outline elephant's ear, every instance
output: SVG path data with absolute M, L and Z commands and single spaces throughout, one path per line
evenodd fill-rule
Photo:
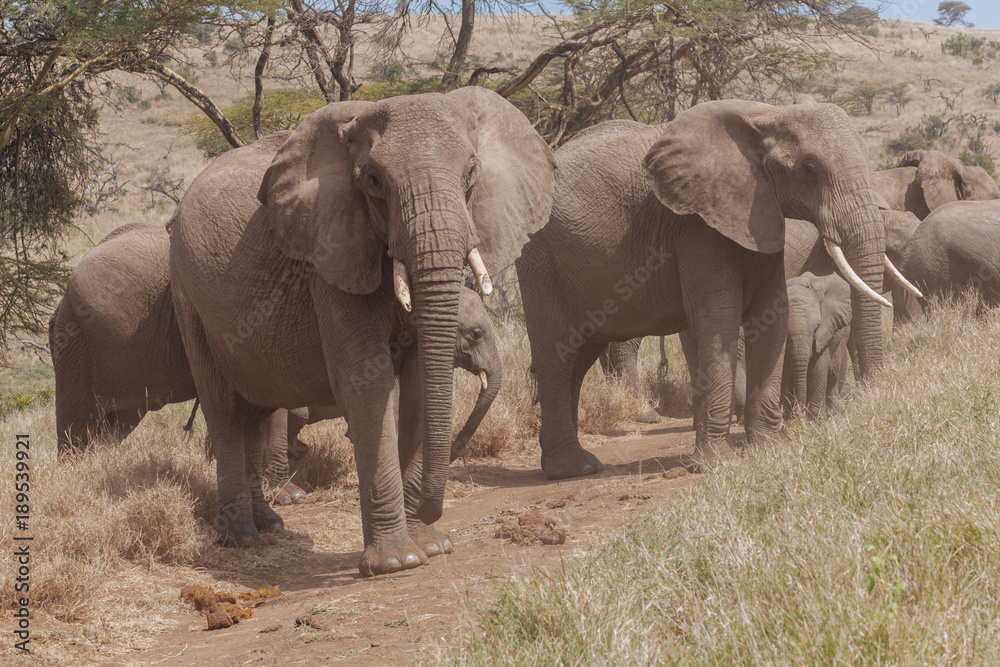
M 851 288 L 839 275 L 834 274 L 812 281 L 813 288 L 818 297 L 820 309 L 820 323 L 815 335 L 815 353 L 819 353 L 827 347 L 835 334 L 850 324 L 852 315 Z
M 917 167 L 916 179 L 920 185 L 927 207 L 931 211 L 945 204 L 959 199 L 958 187 L 959 171 L 962 165 L 954 158 L 938 151 L 910 151 L 905 154 L 898 166 L 903 167 Z
M 959 177 L 959 190 L 961 199 L 981 201 L 996 199 L 1000 199 L 1000 191 L 995 180 L 986 170 L 979 166 L 971 166 L 963 165 Z
M 556 161 L 551 150 L 520 111 L 501 96 L 485 88 L 470 86 L 448 92 L 447 97 L 468 108 L 475 118 L 474 140 L 480 172 L 468 195 L 468 207 L 479 244 L 479 250 L 488 271 L 495 274 L 511 264 L 520 254 L 529 234 L 542 228 L 548 220 L 552 204 Z
M 762 134 L 756 122 L 765 122 L 773 116 L 774 107 L 760 103 L 728 100 L 703 103 L 683 112 L 674 120 L 663 125 L 663 132 L 646 154 L 643 165 L 656 197 L 668 208 L 680 215 L 698 215 L 719 232 L 747 249 L 767 253 L 776 253 L 784 248 L 784 217 L 765 166 Z
M 309 115 L 278 150 L 261 183 L 257 198 L 266 206 L 268 221 L 280 250 L 289 257 L 310 263 L 325 281 L 347 292 L 365 294 L 374 291 L 381 282 L 384 248 L 368 219 L 362 196 L 353 186 L 349 147 L 342 138 L 341 129 L 373 103 L 356 101 L 330 104 Z

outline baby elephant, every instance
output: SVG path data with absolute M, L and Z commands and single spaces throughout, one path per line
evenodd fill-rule
M 170 237 L 163 225 L 133 223 L 117 228 L 81 259 L 71 276 L 64 295 L 50 321 L 49 335 L 56 381 L 56 415 L 58 446 L 61 454 L 74 447 L 85 447 L 95 435 L 120 441 L 133 431 L 147 411 L 196 398 L 196 391 L 173 311 L 168 265 Z M 456 342 L 455 365 L 479 376 L 483 385 L 474 408 L 454 444 L 453 455 L 466 446 L 502 386 L 502 369 L 489 315 L 476 293 L 463 287 L 459 304 L 459 328 Z M 288 448 L 302 447 L 296 436 L 304 424 L 340 415 L 338 406 L 318 406 L 289 413 L 287 434 L 283 428 L 284 419 L 274 420 L 276 433 L 269 438 L 265 459 L 265 477 L 272 489 L 281 489 L 288 480 Z M 397 401 L 420 402 L 419 388 L 411 383 L 404 369 L 418 365 L 416 343 L 404 348 L 397 362 L 397 372 L 403 372 Z M 419 434 L 419 424 L 399 425 L 411 434 Z M 295 488 L 285 487 L 282 496 L 296 495 Z M 408 340 L 417 340 L 412 330 Z
M 789 320 L 782 380 L 782 402 L 787 416 L 795 405 L 804 408 L 809 419 L 820 419 L 825 411 L 832 414 L 839 409 L 839 399 L 845 386 L 848 356 L 847 347 L 851 321 L 851 287 L 836 274 L 818 277 L 808 271 L 800 276 L 787 280 L 787 288 L 789 303 Z

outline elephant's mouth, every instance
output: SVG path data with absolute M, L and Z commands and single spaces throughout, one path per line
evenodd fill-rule
M 393 285 L 395 294 L 400 303 L 407 312 L 411 312 L 412 307 L 407 270 L 403 262 L 393 257 Z M 467 262 L 470 267 L 483 294 L 488 296 L 492 291 L 492 283 L 485 265 L 477 248 L 473 248 L 467 255 Z

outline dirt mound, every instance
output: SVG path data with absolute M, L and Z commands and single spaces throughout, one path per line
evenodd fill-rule
M 567 533 L 564 529 L 557 528 L 554 520 L 543 515 L 536 510 L 528 510 L 518 517 L 517 524 L 512 521 L 502 523 L 495 533 L 495 537 L 499 539 L 506 539 L 515 544 L 526 546 L 538 543 L 549 545 L 565 544 Z
M 197 585 L 191 585 L 183 588 L 180 595 L 182 601 L 192 605 L 196 611 L 205 613 L 208 630 L 228 628 L 244 619 L 252 618 L 253 614 L 252 610 L 239 605 L 236 598 L 230 593 L 223 591 L 215 591 L 208 587 Z M 278 585 L 270 589 L 263 589 L 241 593 L 239 597 L 241 602 L 248 603 L 258 607 L 267 599 L 281 594 Z

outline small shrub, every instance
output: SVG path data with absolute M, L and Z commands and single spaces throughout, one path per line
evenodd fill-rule
M 120 101 L 124 103 L 135 103 L 140 101 L 143 97 L 141 91 L 137 88 L 133 86 L 125 86 L 117 89 L 117 96 Z
M 1000 99 L 1000 83 L 996 83 L 988 86 L 984 89 L 983 93 L 984 97 L 991 100 L 996 105 Z
M 983 59 L 995 59 L 1000 51 L 1000 42 L 977 37 L 963 33 L 959 34 L 949 38 L 942 42 L 941 48 L 943 54 L 948 54 L 970 59 L 982 65 Z
M 213 67 L 218 67 L 218 55 L 213 51 L 207 51 L 202 57 Z
M 969 138 L 968 145 L 968 149 L 964 151 L 959 155 L 959 159 L 967 166 L 978 166 L 982 168 L 992 175 L 996 175 L 994 159 L 987 149 L 985 139 L 985 129 L 980 129 L 976 136 Z
M 870 26 L 862 30 L 862 34 L 869 37 L 876 38 L 880 37 L 880 29 L 876 26 Z

